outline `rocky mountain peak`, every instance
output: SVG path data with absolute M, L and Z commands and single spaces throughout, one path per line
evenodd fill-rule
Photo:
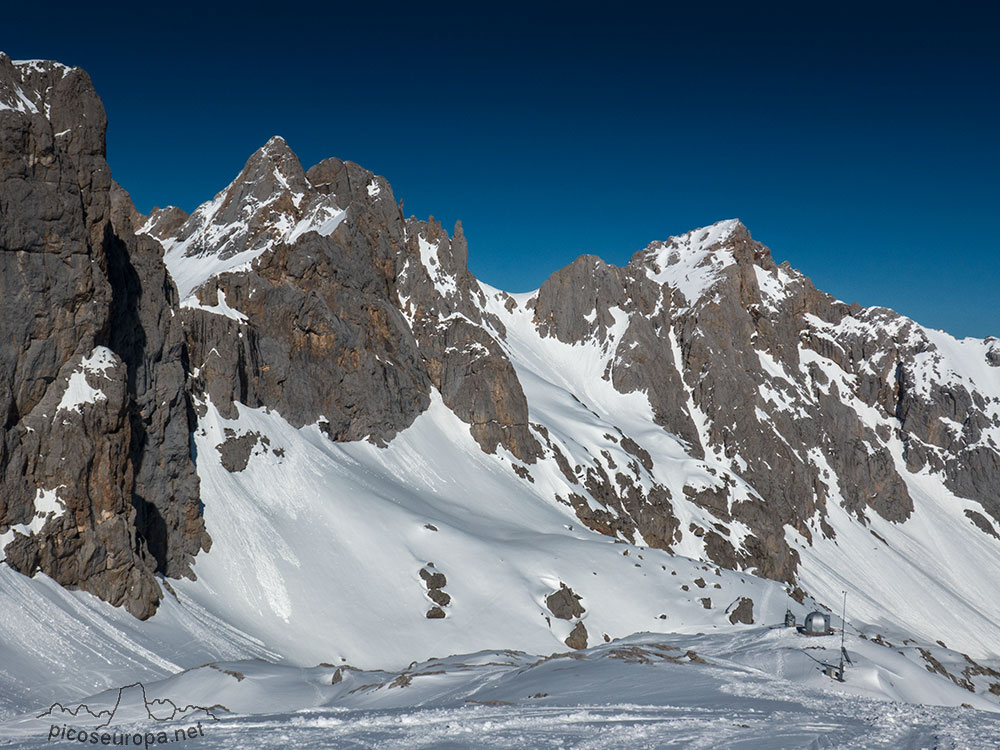
M 149 216 L 136 229 L 159 241 L 174 237 L 190 216 L 187 212 L 176 206 L 167 206 L 163 208 L 154 207 Z
M 667 266 L 675 264 L 690 256 L 700 257 L 704 254 L 727 246 L 729 239 L 748 237 L 749 232 L 739 219 L 728 219 L 675 236 L 670 237 L 662 241 L 654 241 L 645 249 L 635 254 L 632 260 L 644 260 L 660 266 Z
M 105 157 L 105 110 L 84 71 L 44 61 L 14 62 L 0 57 L 0 260 L 0 315 L 6 344 L 0 351 L 0 419 L 6 427 L 0 450 L 0 557 L 12 568 L 31 576 L 39 570 L 63 585 L 85 589 L 142 617 L 152 614 L 161 593 L 154 574 L 189 575 L 192 556 L 208 544 L 198 506 L 198 482 L 190 450 L 184 343 L 169 306 L 175 301 L 157 245 L 136 237 L 131 228 L 139 218 L 125 192 L 113 184 Z
M 404 509 L 414 482 L 428 482 L 429 498 L 445 486 L 424 464 L 461 465 L 463 490 L 447 500 L 464 514 L 484 491 L 501 519 L 509 496 L 551 510 L 617 540 L 770 577 L 830 598 L 832 561 L 872 602 L 895 594 L 852 555 L 873 548 L 870 559 L 908 569 L 911 531 L 927 549 L 993 544 L 1000 515 L 1000 352 L 996 340 L 960 342 L 880 308 L 849 307 L 820 292 L 731 219 L 647 246 L 623 268 L 586 255 L 553 274 L 535 294 L 512 296 L 481 284 L 469 273 L 463 227 L 404 217 L 387 181 L 353 162 L 329 158 L 307 170 L 279 136 L 257 149 L 231 184 L 190 215 L 170 206 L 142 220 L 103 159 L 103 109 L 82 72 L 0 59 L 0 207 L 0 315 L 6 347 L 0 349 L 0 421 L 9 426 L 0 449 L 0 546 L 9 566 L 29 575 L 41 570 L 63 585 L 82 587 L 145 618 L 161 596 L 155 575 L 183 576 L 208 542 L 199 503 L 216 513 L 220 552 L 197 571 L 211 582 L 212 561 L 232 557 L 236 579 L 250 567 L 244 548 L 269 561 L 275 538 L 244 520 L 292 488 L 297 530 L 312 524 L 343 498 L 302 481 L 320 452 L 326 482 L 359 456 L 378 470 L 377 492 Z M 453 533 L 433 515 L 406 521 L 451 541 Z M 271 605 L 287 625 L 297 592 Z M 955 578 L 958 600 L 972 601 L 976 586 Z M 418 446 L 402 460 L 398 440 Z M 227 523 L 248 533 L 235 542 Z
M 219 274 L 246 268 L 263 253 L 283 244 L 292 244 L 307 232 L 314 231 L 324 236 L 332 233 L 347 214 L 335 193 L 314 190 L 298 158 L 282 137 L 274 136 L 251 156 L 236 178 L 211 201 L 203 204 L 178 225 L 182 212 L 174 207 L 155 212 L 138 232 L 154 236 L 165 248 L 165 260 L 183 301 L 209 279 Z
M 773 271 L 776 267 L 767 247 L 753 240 L 747 227 L 737 219 L 729 219 L 651 244 L 634 255 L 627 267 L 641 273 L 658 285 L 665 285 L 679 290 L 688 304 L 694 304 L 720 281 L 736 272 L 735 267 L 757 266 L 767 271 Z
M 29 114 L 41 114 L 47 118 L 51 113 L 51 94 L 53 87 L 70 73 L 86 75 L 79 68 L 72 68 L 56 62 L 39 60 L 13 61 L 4 53 L 0 52 L 0 111 L 8 110 Z
M 245 205 L 250 197 L 263 202 L 275 196 L 290 200 L 295 208 L 299 208 L 311 188 L 303 168 L 297 156 L 281 136 L 274 136 L 250 157 L 243 169 L 230 188 L 230 194 L 233 200 Z
M 1000 339 L 993 337 L 989 337 L 985 340 L 987 349 L 986 354 L 986 358 L 989 365 L 995 367 L 1000 367 Z

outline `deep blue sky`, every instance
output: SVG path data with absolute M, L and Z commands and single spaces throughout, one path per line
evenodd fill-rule
M 724 218 L 739 217 L 774 254 L 809 275 L 819 287 L 847 301 L 890 306 L 924 323 L 963 336 L 1000 335 L 1000 143 L 1000 27 L 986 4 L 866 3 L 735 4 L 700 2 L 698 8 L 650 10 L 624 3 L 551 5 L 544 9 L 508 5 L 377 5 L 274 6 L 265 14 L 204 4 L 68 8 L 46 3 L 32 10 L 5 7 L 0 47 L 14 58 L 56 58 L 88 69 L 109 113 L 108 156 L 115 177 L 131 192 L 140 211 L 172 203 L 190 210 L 230 182 L 250 154 L 275 133 L 285 137 L 307 167 L 329 155 L 353 160 L 387 177 L 409 214 L 463 222 L 470 245 L 470 268 L 482 280 L 515 292 L 537 287 L 547 275 L 586 251 L 620 264 L 649 242 Z

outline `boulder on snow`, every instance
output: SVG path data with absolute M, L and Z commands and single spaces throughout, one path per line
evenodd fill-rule
M 588 644 L 588 633 L 582 621 L 577 623 L 569 635 L 564 641 L 566 645 L 573 649 L 578 650 L 586 649 Z
M 752 599 L 747 597 L 740 597 L 737 604 L 729 613 L 729 621 L 734 624 L 740 623 L 749 624 L 754 624 L 753 611 L 753 607 L 754 603 Z
M 562 583 L 560 589 L 546 597 L 546 606 L 553 615 L 558 618 L 568 620 L 582 616 L 586 610 L 580 603 L 582 597 L 574 592 L 571 588 Z

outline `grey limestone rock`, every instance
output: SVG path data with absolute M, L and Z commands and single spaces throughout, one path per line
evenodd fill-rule
M 235 416 L 234 403 L 274 408 L 295 427 L 319 421 L 333 440 L 369 439 L 383 445 L 428 406 L 430 382 L 416 342 L 395 302 L 394 259 L 404 243 L 404 222 L 387 184 L 376 198 L 365 188 L 377 178 L 356 165 L 329 159 L 309 171 L 319 186 L 314 186 L 285 142 L 276 137 L 252 156 L 238 178 L 214 200 L 223 209 L 210 216 L 200 209 L 172 237 L 161 231 L 157 238 L 168 248 L 186 242 L 188 256 L 196 259 L 204 254 L 263 253 L 250 269 L 213 276 L 192 290 L 202 307 L 182 309 L 191 363 L 198 373 L 196 384 L 226 418 Z M 275 225 L 299 225 L 326 210 L 344 213 L 335 229 L 326 235 L 321 223 L 297 236 L 278 235 Z M 239 320 L 212 312 L 220 294 L 244 319 Z M 233 229 L 234 217 L 247 214 L 260 219 Z
M 432 219 L 424 223 L 411 218 L 407 223 L 407 252 L 398 259 L 398 292 L 402 309 L 409 319 L 433 384 L 438 388 L 446 405 L 471 427 L 472 435 L 486 452 L 493 452 L 500 444 L 524 462 L 531 463 L 540 455 L 540 446 L 528 427 L 528 406 L 514 368 L 491 331 L 503 333 L 502 323 L 484 311 L 485 299 L 475 279 L 466 267 L 467 247 L 461 225 L 457 224 L 452 238 Z
M 31 521 L 38 496 L 51 491 L 62 512 L 50 516 L 39 531 L 16 537 L 6 563 L 29 576 L 40 570 L 63 585 L 86 590 L 143 618 L 152 614 L 161 594 L 153 573 L 188 574 L 192 555 L 208 544 L 199 512 L 197 479 L 189 449 L 190 422 L 182 335 L 168 320 L 173 291 L 155 243 L 138 241 L 131 229 L 137 214 L 125 194 L 113 183 L 104 156 L 105 112 L 84 71 L 48 62 L 14 63 L 0 54 L 0 99 L 8 103 L 15 95 L 21 106 L 0 107 L 0 324 L 0 413 L 5 428 L 0 453 L 0 528 Z
M 567 620 L 577 618 L 582 616 L 586 610 L 580 603 L 581 597 L 565 584 L 561 584 L 560 589 L 546 597 L 546 605 L 549 610 L 555 617 Z
M 566 645 L 575 650 L 582 650 L 587 648 L 588 644 L 588 633 L 584 623 L 581 621 L 576 623 L 570 634 L 565 640 Z
M 734 624 L 740 623 L 749 624 L 754 624 L 753 611 L 753 599 L 741 596 L 729 612 L 729 621 Z

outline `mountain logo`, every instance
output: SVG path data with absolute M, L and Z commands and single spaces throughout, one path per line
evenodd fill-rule
M 79 719 L 81 715 L 87 715 L 101 722 L 92 728 L 99 729 L 109 726 L 125 712 L 129 721 L 138 721 L 149 720 L 157 722 L 169 722 L 196 718 L 214 721 L 220 721 L 215 711 L 228 710 L 219 703 L 209 707 L 192 704 L 180 706 L 170 699 L 149 699 L 144 685 L 140 681 L 119 688 L 114 705 L 111 709 L 94 710 L 85 702 L 69 708 L 58 702 L 54 703 L 36 718 L 60 719 L 69 716 Z

